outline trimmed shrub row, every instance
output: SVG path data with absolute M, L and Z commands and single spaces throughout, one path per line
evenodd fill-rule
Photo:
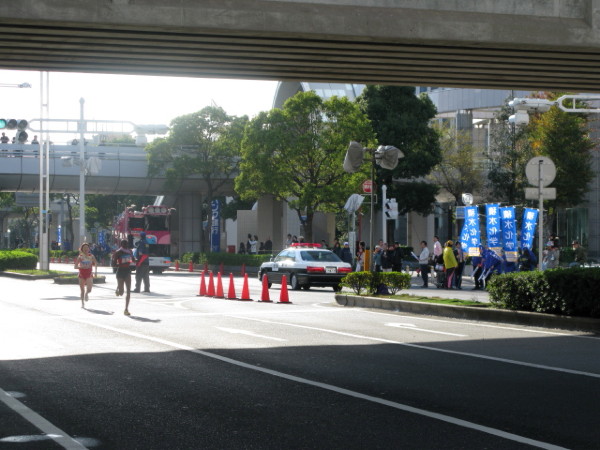
M 0 251 L 0 271 L 3 271 L 11 269 L 28 270 L 32 270 L 36 268 L 38 260 L 37 256 L 28 252 L 20 250 L 10 250 L 6 251 Z
M 517 272 L 498 275 L 493 277 L 487 285 L 491 303 L 496 307 L 505 309 L 587 317 L 600 318 L 600 268 L 561 268 L 552 270 L 527 272 Z
M 181 258 L 180 262 L 186 264 L 191 261 L 195 264 L 203 264 L 218 265 L 222 263 L 228 266 L 240 266 L 244 264 L 251 267 L 259 267 L 264 261 L 269 261 L 272 255 L 253 255 L 229 253 L 224 252 L 212 253 L 204 253 L 194 252 L 192 253 L 184 253 Z
M 368 294 L 375 295 L 380 294 L 384 285 L 392 296 L 401 290 L 410 288 L 411 275 L 403 272 L 378 272 L 362 271 L 360 272 L 353 272 L 344 277 L 341 282 L 342 286 L 352 289 L 357 295 L 361 295 L 362 292 L 366 290 Z

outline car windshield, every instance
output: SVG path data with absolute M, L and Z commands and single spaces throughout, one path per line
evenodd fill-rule
M 310 250 L 300 251 L 301 256 L 304 261 L 327 262 L 341 262 L 340 258 L 332 252 L 328 251 Z

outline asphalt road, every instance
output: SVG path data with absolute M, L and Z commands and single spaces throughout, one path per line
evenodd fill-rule
M 77 285 L 57 285 L 48 280 L 28 281 L 0 277 L 0 449 L 92 448 L 97 449 L 476 449 L 549 448 L 598 449 L 600 445 L 600 337 L 580 333 L 444 319 L 334 306 L 333 290 L 288 291 L 292 304 L 278 304 L 279 286 L 270 289 L 272 303 L 239 301 L 199 297 L 199 274 L 178 273 L 151 277 L 151 294 L 133 294 L 129 317 L 123 315 L 123 299 L 115 297 L 115 276 L 106 270 L 107 284 L 95 286 L 86 309 L 80 308 Z M 249 280 L 251 298 L 260 299 L 261 286 L 256 279 Z M 241 295 L 242 280 L 235 278 L 236 294 Z M 222 284 L 227 295 L 229 278 Z

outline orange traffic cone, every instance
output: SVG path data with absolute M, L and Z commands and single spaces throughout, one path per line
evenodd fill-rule
M 242 277 L 245 276 L 246 272 L 245 267 L 245 263 L 243 263 L 241 269 L 241 275 Z
M 214 297 L 215 295 L 215 291 L 213 275 L 212 270 L 210 273 L 208 286 L 207 287 L 207 296 Z
M 207 295 L 205 279 L 205 273 L 203 270 L 201 273 L 201 279 L 200 288 L 198 296 L 205 296 Z
M 179 271 L 180 269 L 179 260 L 176 260 L 175 265 L 175 271 Z
M 222 279 L 220 271 L 217 275 L 217 284 L 215 297 L 218 298 L 224 298 L 224 293 L 222 283 Z
M 242 290 L 242 292 L 240 300 L 249 301 L 253 300 L 250 298 L 248 282 L 248 276 L 246 273 L 244 277 L 244 282 Z
M 287 283 L 286 275 L 282 275 L 281 284 L 280 298 L 278 302 L 278 303 L 282 303 L 291 304 L 290 300 L 289 302 Z
M 193 262 L 191 259 L 189 263 L 188 270 L 189 272 L 193 272 Z
M 269 295 L 268 286 L 268 277 L 265 273 L 262 277 L 262 290 L 260 302 L 271 302 Z
M 234 285 L 233 275 L 234 274 L 230 273 L 230 279 L 228 292 L 227 297 L 229 299 L 237 299 Z

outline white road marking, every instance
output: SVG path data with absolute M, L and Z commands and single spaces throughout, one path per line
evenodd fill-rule
M 231 315 L 230 317 L 246 320 L 250 320 L 279 325 L 313 330 L 360 339 L 395 344 L 425 350 L 471 357 L 493 361 L 523 366 L 537 369 L 554 371 L 564 373 L 587 376 L 594 378 L 600 378 L 600 374 L 581 371 L 557 367 L 524 362 L 505 358 L 495 357 L 485 355 L 426 346 L 418 344 L 414 344 L 386 339 L 337 331 L 333 330 L 289 323 L 272 321 L 245 316 Z
M 257 334 L 249 331 L 229 328 L 219 327 L 214 327 L 222 331 L 234 334 L 239 334 L 266 339 L 284 342 L 287 341 L 284 339 Z
M 445 335 L 449 336 L 464 337 L 468 337 L 468 335 L 452 333 L 426 329 L 420 328 L 413 324 L 407 323 L 385 323 L 385 326 L 401 328 L 430 333 Z
M 43 432 L 50 438 L 65 449 L 73 450 L 80 449 L 88 449 L 63 431 L 35 412 L 0 388 L 0 400 L 19 415 Z
M 512 433 L 445 415 L 380 398 L 336 386 L 261 367 L 209 352 L 205 351 L 167 340 L 109 326 L 69 317 L 64 319 L 89 325 L 122 334 L 194 353 L 240 367 L 303 384 L 319 388 L 382 405 L 413 414 L 419 415 L 495 436 L 512 441 L 550 450 L 563 450 L 563 447 L 517 435 Z
M 593 339 L 600 340 L 600 336 L 574 334 L 565 332 L 552 331 L 548 331 L 537 329 L 512 327 L 503 325 L 499 325 L 485 324 L 477 322 L 468 321 L 468 319 L 455 319 L 453 320 L 435 319 L 427 317 L 398 315 L 391 312 L 385 312 L 371 311 L 360 309 L 346 309 L 345 311 L 363 314 L 367 314 L 384 315 L 388 317 L 398 317 L 406 319 L 453 324 L 460 320 L 460 324 L 476 327 L 499 329 L 536 334 L 542 334 L 567 337 Z

